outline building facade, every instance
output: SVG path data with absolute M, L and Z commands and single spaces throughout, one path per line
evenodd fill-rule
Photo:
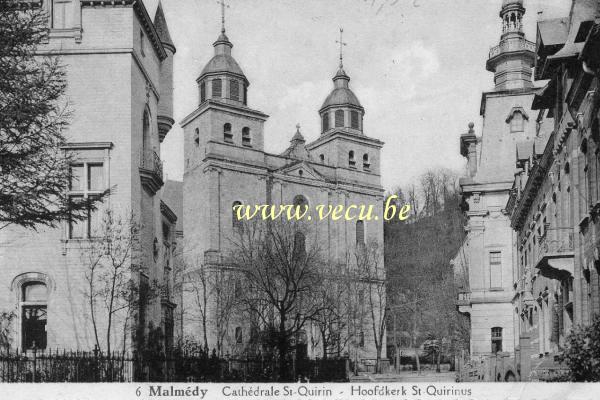
M 183 191 L 184 251 L 186 258 L 187 302 L 184 297 L 184 335 L 195 337 L 201 344 L 206 334 L 208 346 L 224 354 L 241 354 L 246 352 L 253 328 L 240 317 L 232 317 L 226 326 L 219 326 L 217 301 L 209 296 L 207 306 L 198 305 L 195 294 L 200 284 L 199 271 L 207 271 L 215 277 L 232 268 L 228 260 L 238 223 L 233 211 L 234 205 L 291 204 L 325 205 L 373 204 L 375 213 L 381 215 L 383 194 L 380 177 L 380 153 L 383 143 L 363 133 L 364 109 L 349 86 L 350 79 L 341 65 L 333 79 L 334 88 L 319 110 L 321 130 L 315 140 L 307 143 L 298 125 L 287 149 L 280 154 L 272 154 L 265 151 L 264 123 L 269 116 L 249 106 L 249 81 L 232 55 L 232 45 L 223 29 L 214 45 L 214 55 L 204 68 L 197 80 L 199 98 L 198 105 L 181 123 L 184 130 L 184 154 L 185 162 Z M 311 231 L 314 236 L 306 240 L 319 241 L 330 268 L 347 265 L 348 254 L 360 243 L 375 242 L 383 248 L 383 221 L 326 221 L 312 222 Z M 371 328 L 360 331 L 353 354 L 358 352 L 360 358 L 375 357 Z M 307 325 L 304 339 L 310 356 L 319 356 L 319 347 L 307 345 L 318 335 Z M 350 353 L 349 345 L 342 345 L 338 353 Z M 201 316 L 203 308 L 207 310 L 208 318 Z
M 535 116 L 530 106 L 535 92 L 531 77 L 531 68 L 534 63 L 535 44 L 526 39 L 522 27 L 522 20 L 525 10 L 522 0 L 503 0 L 501 9 L 502 31 L 499 44 L 491 49 L 486 65 L 487 70 L 494 73 L 495 89 L 482 94 L 481 106 L 482 126 L 481 135 L 476 135 L 473 123 L 469 125 L 469 131 L 460 136 L 460 152 L 467 160 L 467 176 L 460 179 L 460 186 L 463 196 L 463 207 L 467 220 L 465 241 L 452 261 L 459 286 L 457 305 L 459 312 L 469 315 L 471 324 L 470 351 L 472 356 L 513 351 L 515 346 L 514 314 L 512 305 L 514 272 L 513 268 L 515 235 L 510 227 L 510 218 L 505 209 L 514 178 L 514 156 L 517 143 L 536 137 Z
M 167 333 L 166 343 L 171 342 L 173 302 L 169 295 L 172 284 L 169 274 L 172 243 L 175 239 L 176 216 L 159 195 L 163 182 L 160 146 L 173 124 L 173 57 L 175 52 L 161 4 L 152 20 L 142 1 L 125 0 L 117 2 L 97 1 L 44 0 L 30 3 L 48 13 L 50 28 L 47 42 L 38 48 L 38 55 L 59 56 L 65 68 L 68 86 L 65 100 L 70 106 L 73 116 L 66 133 L 69 143 L 65 150 L 75 155 L 76 163 L 71 166 L 72 183 L 69 194 L 73 199 L 91 197 L 111 188 L 111 194 L 81 222 L 62 222 L 57 229 L 43 228 L 33 231 L 11 226 L 0 231 L 0 261 L 3 271 L 0 281 L 0 310 L 16 316 L 10 327 L 10 345 L 21 350 L 51 348 L 91 350 L 95 345 L 88 290 L 89 264 L 85 252 L 97 241 L 104 214 L 107 210 L 126 221 L 131 214 L 139 227 L 138 244 L 132 258 L 139 268 L 131 277 L 138 287 L 157 282 L 161 290 L 145 302 L 139 302 L 136 310 L 129 317 L 121 312 L 114 313 L 112 348 L 130 350 L 143 339 L 150 325 Z M 101 350 L 106 350 L 107 313 L 98 299 L 96 319 Z

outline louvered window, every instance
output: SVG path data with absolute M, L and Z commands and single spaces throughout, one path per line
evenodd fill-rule
M 322 116 L 322 131 L 325 132 L 330 129 L 329 122 L 329 115 L 330 114 L 326 113 Z
M 231 80 L 230 83 L 230 98 L 233 100 L 239 101 L 239 82 L 236 80 Z
M 336 110 L 335 113 L 335 127 L 343 127 L 344 125 L 344 111 L 342 110 Z
M 355 129 L 359 129 L 359 113 L 356 111 L 351 111 L 351 128 Z
M 222 83 L 221 79 L 214 79 L 212 82 L 212 97 L 222 97 Z
M 226 123 L 225 125 L 224 123 L 224 141 L 228 143 L 233 143 L 233 136 L 231 130 L 231 125 L 230 123 Z
M 200 85 L 200 101 L 201 103 L 205 101 L 206 99 L 206 85 L 204 81 L 202 81 Z

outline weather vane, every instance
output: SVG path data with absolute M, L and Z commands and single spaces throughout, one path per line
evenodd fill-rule
M 225 33 L 225 8 L 231 8 L 225 2 L 225 0 L 220 0 L 216 3 L 221 5 L 221 16 L 222 30 L 221 28 L 222 33 Z
M 340 68 L 344 67 L 343 66 L 343 46 L 345 46 L 348 44 L 344 42 L 343 41 L 343 28 L 340 27 L 340 40 L 335 42 L 340 44 Z

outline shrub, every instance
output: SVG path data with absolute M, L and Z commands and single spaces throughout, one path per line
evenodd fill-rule
M 587 326 L 577 326 L 567 338 L 564 353 L 558 358 L 561 362 L 565 363 L 570 371 L 570 380 L 581 382 L 596 382 L 600 381 L 600 315 L 595 315 L 591 324 Z

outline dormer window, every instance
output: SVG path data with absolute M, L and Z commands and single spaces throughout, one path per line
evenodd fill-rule
M 328 113 L 324 113 L 322 117 L 322 131 L 325 132 L 329 130 L 330 129 L 329 122 L 329 117 Z
M 251 139 L 250 128 L 248 127 L 244 127 L 242 130 L 242 145 L 248 147 L 252 147 L 251 144 Z
M 200 101 L 201 103 L 205 101 L 206 99 L 206 85 L 205 81 L 202 81 L 200 84 Z
M 236 80 L 231 80 L 230 83 L 230 99 L 232 100 L 239 101 L 239 82 Z
M 349 151 L 348 161 L 350 169 L 351 168 L 356 168 L 356 163 L 354 151 Z
M 212 80 L 212 97 L 222 97 L 222 80 L 220 79 L 216 79 Z
M 231 125 L 230 123 L 226 123 L 225 125 L 224 123 L 223 133 L 224 131 L 224 141 L 227 143 L 233 143 L 233 137 Z
M 351 118 L 351 128 L 355 129 L 359 129 L 359 113 L 356 111 L 352 111 L 350 112 Z
M 370 164 L 371 166 L 369 159 L 369 155 L 365 153 L 363 156 L 363 169 L 366 170 L 370 170 Z
M 336 110 L 335 113 L 335 127 L 344 127 L 344 111 L 342 110 Z

